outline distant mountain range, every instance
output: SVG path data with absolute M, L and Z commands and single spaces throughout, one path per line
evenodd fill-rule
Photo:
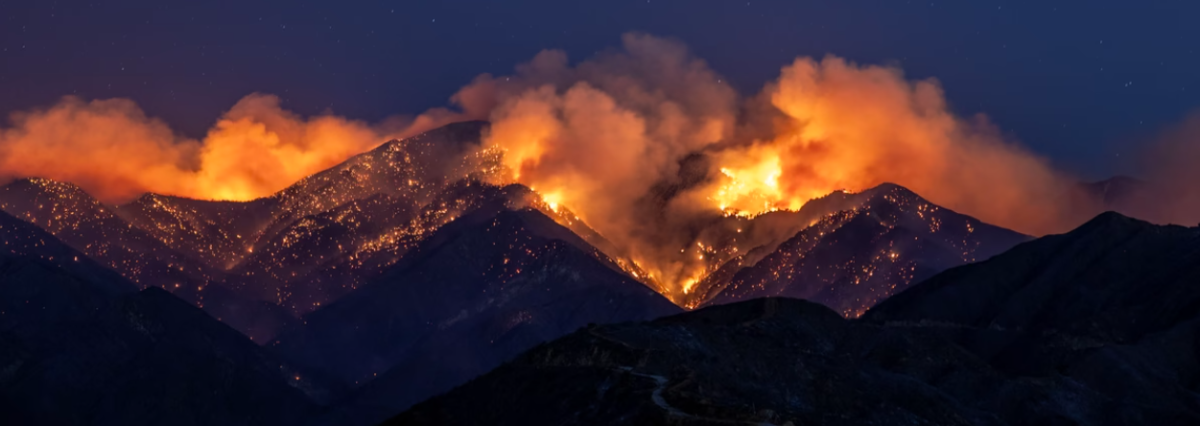
M 803 298 L 832 308 L 773 298 L 770 305 L 801 312 L 789 326 L 816 318 L 840 328 L 821 332 L 874 333 L 894 329 L 875 319 L 889 303 L 867 310 L 889 297 L 947 269 L 990 258 L 1031 238 L 940 207 L 889 183 L 859 193 L 834 192 L 801 208 L 756 217 L 719 217 L 698 235 L 720 235 L 712 240 L 709 274 L 675 305 L 641 281 L 620 250 L 565 209 L 550 209 L 535 192 L 521 185 L 496 186 L 497 154 L 477 149 L 488 124 L 460 122 L 408 139 L 389 142 L 268 197 L 248 202 L 203 201 L 149 194 L 118 206 L 104 205 L 70 183 L 25 178 L 0 187 L 0 254 L 42 266 L 0 268 L 0 304 L 13 316 L 10 352 L 0 349 L 0 409 L 11 407 L 14 418 L 39 424 L 376 424 L 414 404 L 455 388 L 532 348 L 581 329 L 607 329 L 605 324 L 643 321 L 706 307 L 697 312 L 649 323 L 629 323 L 630 331 L 708 315 L 705 312 L 759 312 L 763 302 L 742 302 L 772 296 Z M 770 349 L 748 340 L 746 346 L 688 347 L 680 366 L 729 358 L 754 360 L 749 348 Z M 581 384 L 579 389 L 604 390 L 623 383 L 634 388 L 676 377 L 657 371 L 630 370 L 615 376 L 624 382 Z M 527 361 L 546 345 L 436 401 L 464 401 L 459 395 Z M 404 419 L 460 421 L 418 405 Z M 636 419 L 651 419 L 661 409 L 674 414 L 654 399 Z M 45 298 L 42 311 L 20 306 L 27 294 Z M 462 417 L 467 422 L 541 417 Z M 590 410 L 564 399 L 563 409 Z M 522 408 L 521 401 L 495 401 Z M 562 341 L 578 341 L 583 330 Z

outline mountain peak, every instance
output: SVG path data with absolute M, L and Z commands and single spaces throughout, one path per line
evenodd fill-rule
M 918 196 L 913 192 L 904 186 L 890 182 L 884 182 L 876 186 L 863 191 L 861 193 L 883 193 L 887 192 L 900 191 L 906 195 Z
M 29 191 L 38 194 L 44 194 L 52 196 L 58 199 L 69 199 L 75 201 L 83 201 L 98 205 L 101 204 L 92 198 L 91 195 L 75 184 L 51 179 L 34 177 L 36 178 L 25 178 L 16 180 L 0 188 L 0 191 Z
M 797 219 L 814 218 L 812 223 L 759 259 L 752 259 L 748 256 L 736 258 L 723 267 L 718 280 L 706 281 L 696 294 L 699 304 L 723 304 L 756 297 L 783 296 L 802 298 L 822 303 L 849 317 L 856 317 L 878 302 L 944 269 L 990 257 L 1028 239 L 1025 235 L 990 225 L 931 203 L 908 189 L 894 184 L 886 183 L 859 193 L 836 192 L 806 204 L 797 214 Z
M 1073 330 L 1083 333 L 1115 322 L 1106 333 L 1112 336 L 1129 336 L 1158 327 L 1192 311 L 1200 296 L 1193 288 L 1197 229 L 1171 225 L 1155 225 L 1114 212 L 1105 212 L 1066 234 L 1052 235 L 1025 243 L 986 261 L 946 271 L 885 301 L 867 315 L 879 321 L 906 321 L 923 319 L 978 327 Z M 1154 309 L 1145 303 L 1159 297 Z M 1142 319 L 1130 323 L 1135 313 Z
M 1105 211 L 1085 223 L 1077 228 L 1069 232 L 1069 234 L 1081 234 L 1099 232 L 1115 233 L 1129 230 L 1137 228 L 1145 228 L 1158 226 L 1139 219 L 1133 218 L 1114 211 Z
M 453 141 L 457 143 L 479 143 L 482 139 L 483 134 L 491 124 L 486 121 L 476 120 L 452 123 L 411 136 L 401 139 L 393 139 L 375 148 L 372 152 L 396 151 L 402 148 L 404 144 L 416 141 L 421 141 L 429 139 L 435 139 Z

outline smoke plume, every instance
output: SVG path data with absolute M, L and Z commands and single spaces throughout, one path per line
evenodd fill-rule
M 238 102 L 218 120 L 201 141 L 180 137 L 164 122 L 147 116 L 133 101 L 122 99 L 87 101 L 68 96 L 50 108 L 12 114 L 9 127 L 0 128 L 0 181 L 24 177 L 42 177 L 74 183 L 98 198 L 110 202 L 121 202 L 146 192 L 169 194 L 201 199 L 248 200 L 269 195 L 306 176 L 332 166 L 381 143 L 389 137 L 404 136 L 462 119 L 460 114 L 436 110 L 398 126 L 376 126 L 327 114 L 306 119 L 281 108 L 278 97 L 253 93 Z M 387 132 L 384 127 L 397 128 L 396 132 Z
M 774 137 L 715 154 L 726 167 L 721 208 L 735 207 L 742 211 L 758 212 L 775 208 L 797 208 L 806 201 L 840 189 L 859 191 L 887 182 L 902 185 L 941 205 L 971 214 L 979 219 L 1028 233 L 1041 234 L 1062 229 L 1064 217 L 1056 202 L 1075 182 L 1052 169 L 1047 162 L 1002 137 L 984 117 L 959 118 L 949 109 L 941 88 L 935 80 L 908 81 L 898 69 L 875 66 L 860 66 L 832 56 L 819 61 L 802 57 L 782 69 L 781 78 L 764 88 L 764 97 L 783 114 L 774 127 Z
M 1128 198 L 1120 205 L 1135 216 L 1156 222 L 1195 226 L 1200 218 L 1200 166 L 1200 115 L 1198 111 L 1190 114 L 1179 123 L 1163 131 L 1146 152 L 1142 153 L 1140 160 L 1144 182 L 1138 187 L 1121 196 Z
M 491 130 L 484 145 L 503 151 L 512 179 L 537 189 L 552 206 L 565 206 L 619 247 L 670 294 L 685 291 L 705 273 L 704 255 L 690 248 L 706 244 L 699 239 L 705 224 L 722 215 L 755 215 L 779 209 L 798 209 L 807 201 L 839 189 L 861 191 L 888 181 L 906 186 L 934 202 L 1013 229 L 1037 234 L 1066 229 L 1057 201 L 1070 189 L 1070 182 L 1041 159 L 1000 136 L 984 117 L 960 118 L 949 109 L 937 81 L 909 81 L 895 68 L 856 65 L 832 56 L 820 61 L 802 57 L 782 69 L 781 77 L 750 99 L 740 99 L 721 77 L 678 42 L 631 33 L 623 38 L 623 49 L 606 52 L 571 67 L 562 51 L 544 51 L 508 77 L 482 76 L 456 96 L 472 100 L 475 110 L 490 108 Z

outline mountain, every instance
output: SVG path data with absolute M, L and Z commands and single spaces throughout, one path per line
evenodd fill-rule
M 388 425 L 659 424 L 696 425 L 903 424 L 974 425 L 1029 424 L 1066 420 L 1070 410 L 1088 410 L 1098 403 L 1085 389 L 1071 389 L 1066 381 L 1008 378 L 951 343 L 842 317 L 825 306 L 794 299 L 767 298 L 710 307 L 646 323 L 594 326 L 538 347 L 503 366 L 448 393 L 424 402 L 384 423 Z M 1014 407 L 997 414 L 990 408 Z
M 445 187 L 460 180 L 471 177 L 481 181 L 493 171 L 498 158 L 489 157 L 487 153 L 472 153 L 478 147 L 488 123 L 480 121 L 470 121 L 450 124 L 404 140 L 393 140 L 365 153 L 355 156 L 336 166 L 308 177 L 269 197 L 276 206 L 270 222 L 260 234 L 258 244 L 264 243 L 290 224 L 304 217 L 328 211 L 351 201 L 364 199 L 381 193 L 409 201 L 414 206 L 424 205 Z
M 204 309 L 257 341 L 264 342 L 274 335 L 275 331 L 292 320 L 287 312 L 271 304 L 244 297 L 223 286 L 224 272 L 207 265 L 203 260 L 183 254 L 141 228 L 132 225 L 114 210 L 102 204 L 76 186 L 45 179 L 22 179 L 0 187 L 0 209 L 40 227 L 75 249 L 113 269 L 142 288 L 153 286 L 160 287 L 191 303 Z
M 1200 228 L 1153 225 L 1108 212 L 1069 233 L 1032 240 L 985 261 L 949 269 L 877 305 L 859 319 L 846 319 L 819 304 L 783 298 L 766 298 L 709 307 L 656 321 L 590 327 L 541 346 L 450 392 L 415 406 L 384 424 L 750 424 L 1180 424 L 1200 423 L 1200 355 L 1195 346 L 1200 334 Z
M 248 339 L 193 306 L 154 286 L 139 292 L 135 285 L 36 227 L 0 211 L 0 307 L 0 424 L 112 424 L 180 425 L 293 424 L 315 412 L 315 406 L 301 389 L 307 387 L 317 397 L 323 388 L 305 378 L 284 379 L 295 374 Z
M 201 286 L 213 280 L 212 271 L 169 247 L 151 235 L 127 223 L 112 211 L 75 185 L 44 179 L 22 179 L 0 187 L 0 210 L 39 226 L 70 245 L 123 274 L 130 280 L 143 286 L 156 285 L 171 289 Z
M 305 217 L 284 229 L 278 238 L 258 249 L 233 271 L 233 275 L 244 282 L 237 287 L 259 289 L 261 295 L 287 308 L 297 315 L 303 315 L 339 298 L 375 277 L 400 260 L 407 252 L 442 226 L 493 197 L 502 197 L 503 189 L 470 179 L 464 179 L 447 186 L 422 205 L 414 205 L 413 200 L 385 194 L 377 194 L 361 200 L 352 201 L 320 214 Z
M 485 154 L 467 155 L 477 145 L 486 122 L 457 123 L 407 139 L 393 141 L 301 181 L 271 197 L 248 202 L 205 201 L 149 193 L 121 206 L 107 207 L 74 185 L 42 179 L 22 179 L 0 188 L 0 209 L 32 222 L 143 287 L 160 286 L 211 313 L 259 342 L 265 342 L 295 318 L 341 296 L 395 261 L 414 244 L 467 207 L 472 201 L 452 199 L 455 186 L 471 185 L 462 181 L 486 177 L 488 158 Z
M 487 122 L 458 122 L 410 138 L 390 141 L 331 168 L 305 178 L 272 196 L 248 202 L 203 201 L 150 194 L 116 208 L 120 215 L 174 249 L 224 271 L 223 285 L 233 294 L 244 299 L 265 301 L 281 306 L 296 317 L 334 301 L 395 261 L 416 242 L 461 212 L 471 200 L 451 199 L 457 188 L 487 178 L 495 169 L 496 159 L 485 153 L 475 153 Z
M 1142 412 L 1165 413 L 1195 422 L 1200 420 L 1200 400 L 1196 383 L 1200 376 L 1200 359 L 1194 345 L 1200 336 L 1200 228 L 1154 225 L 1111 212 L 1102 214 L 1070 233 L 1046 237 L 1020 246 L 986 262 L 950 270 L 883 303 L 867 315 L 871 321 L 920 327 L 937 327 L 961 345 L 1004 370 L 1027 375 L 1062 375 L 1104 394 L 1127 409 L 1112 414 L 1127 423 L 1142 422 Z
M 789 214 L 792 222 L 816 221 L 771 250 L 752 250 L 732 259 L 699 285 L 693 295 L 693 305 L 719 304 L 770 296 L 801 298 L 823 304 L 848 317 L 857 317 L 876 303 L 920 281 L 948 268 L 988 258 L 1030 238 L 1024 235 L 988 224 L 931 203 L 901 186 L 886 184 L 858 193 L 837 192 L 806 204 L 800 211 Z
M 389 141 L 370 151 L 357 155 L 334 167 L 307 177 L 270 196 L 247 202 L 193 200 L 179 197 L 149 194 L 116 208 L 121 215 L 137 226 L 154 234 L 177 250 L 232 269 L 245 255 L 268 243 L 286 228 L 306 217 L 322 214 L 348 203 L 383 194 L 408 201 L 413 206 L 421 206 L 447 185 L 472 175 L 478 178 L 485 177 L 490 160 L 483 154 L 467 155 L 478 144 L 487 122 L 454 123 L 407 139 Z
M 1118 403 L 1131 408 L 1114 414 L 1131 423 L 1144 411 L 1172 414 L 1200 422 L 1200 354 L 1194 348 L 1200 337 L 1200 241 L 1200 228 L 1154 225 L 1111 212 L 1103 214 L 1070 233 L 1042 238 L 982 263 L 950 270 L 885 302 L 866 316 L 870 321 L 921 328 L 937 327 L 953 340 L 1004 371 L 1032 376 L 1062 375 L 1109 396 Z
M 0 314 L 0 319 L 5 325 L 5 329 L 22 323 L 42 321 L 55 318 L 72 319 L 86 315 L 103 307 L 103 300 L 137 291 L 136 286 L 115 273 L 68 246 L 34 225 L 0 211 L 0 259 L 5 267 L 0 272 L 4 285 L 0 288 L 5 294 L 0 300 L 4 307 Z
M 132 225 L 152 235 L 169 247 L 218 270 L 228 270 L 240 262 L 247 252 L 258 229 L 270 222 L 275 203 L 268 198 L 245 202 L 199 200 L 156 194 L 146 194 L 130 202 L 114 207 L 116 214 Z
M 378 277 L 335 302 L 304 316 L 304 324 L 285 330 L 271 347 L 298 365 L 347 382 L 367 384 L 325 416 L 321 424 L 372 424 L 414 403 L 444 391 L 490 369 L 538 343 L 569 333 L 587 324 L 652 318 L 681 311 L 673 303 L 629 277 L 590 244 L 537 210 L 526 208 L 531 192 L 514 184 L 472 211 L 438 229 Z

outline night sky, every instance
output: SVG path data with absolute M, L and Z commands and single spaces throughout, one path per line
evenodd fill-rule
M 184 134 L 195 138 L 240 98 L 254 91 L 281 95 L 285 107 L 308 115 L 326 111 L 371 121 L 398 114 L 414 114 L 446 103 L 449 96 L 479 73 L 506 73 L 544 48 L 563 49 L 578 61 L 601 49 L 619 46 L 621 34 L 631 30 L 680 39 L 745 94 L 755 93 L 796 56 L 839 55 L 858 62 L 899 65 L 912 78 L 938 77 L 958 114 L 986 113 L 1005 131 L 1064 168 L 1095 178 L 1122 171 L 1118 155 L 1151 138 L 1154 133 L 1200 107 L 1200 27 L 1200 1 L 919 1 L 883 0 L 803 1 L 652 0 L 530 1 L 493 0 L 336 2 L 288 1 L 266 2 L 34 1 L 0 1 L 0 111 L 9 112 L 50 105 L 69 93 L 86 99 L 128 97 Z

